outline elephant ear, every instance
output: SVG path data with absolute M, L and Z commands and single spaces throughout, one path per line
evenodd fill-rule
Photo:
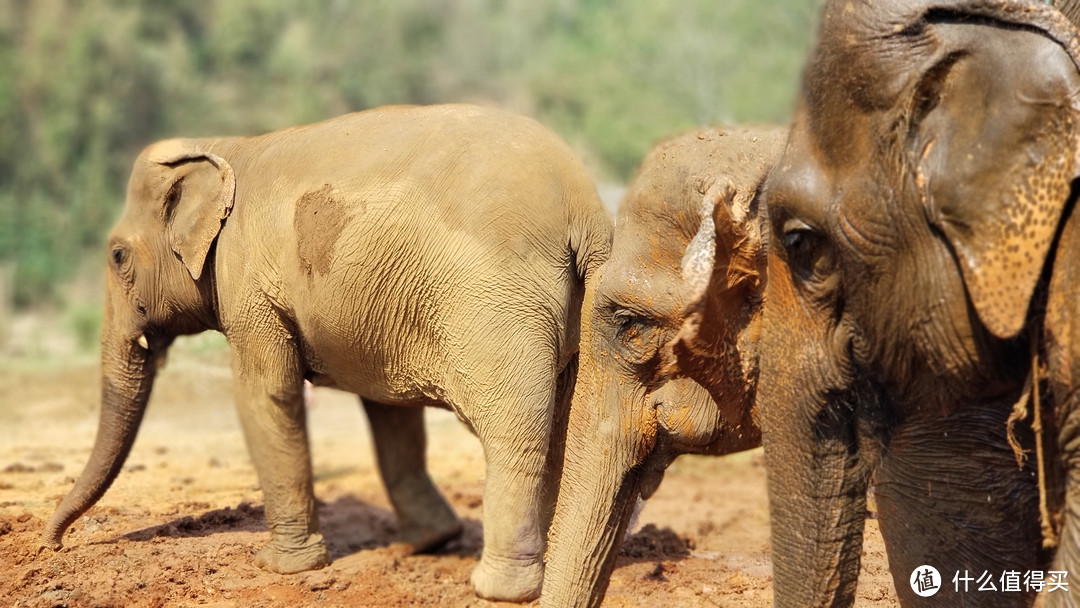
M 709 357 L 722 354 L 712 352 L 713 348 L 730 338 L 733 327 L 741 323 L 739 310 L 754 307 L 762 284 L 764 242 L 760 210 L 756 209 L 757 187 L 739 192 L 731 178 L 720 175 L 707 189 L 700 204 L 701 223 L 698 231 L 688 245 L 680 262 L 686 305 L 682 324 L 674 337 L 665 345 L 660 354 L 661 375 L 669 377 L 679 371 L 680 353 Z
M 172 168 L 176 175 L 162 203 L 162 212 L 170 245 L 195 280 L 200 278 L 209 251 L 233 205 L 236 185 L 234 172 L 226 160 L 190 140 L 167 140 L 156 145 L 149 158 L 150 162 Z
M 699 207 L 700 222 L 698 231 L 688 244 L 681 261 L 681 270 L 685 291 L 685 297 L 688 302 L 696 302 L 703 298 L 712 275 L 716 251 L 716 237 L 713 210 L 716 205 L 730 203 L 736 192 L 731 180 L 723 177 L 714 181 L 713 185 L 709 187 L 702 200 Z
M 1055 0 L 1054 5 L 1074 26 L 1080 26 L 1080 0 Z
M 726 293 L 743 286 L 752 288 L 757 285 L 758 271 L 756 264 L 762 245 L 760 231 L 751 207 L 756 191 L 739 192 L 730 177 L 722 176 L 715 179 L 705 192 L 699 210 L 701 221 L 698 231 L 688 245 L 681 262 L 681 270 L 685 291 L 685 298 L 693 309 L 694 303 L 703 301 L 709 289 Z M 714 277 L 714 269 L 720 274 Z
M 934 30 L 943 47 L 916 85 L 908 107 L 910 152 L 916 165 L 915 185 L 919 189 L 927 216 L 951 247 L 978 319 L 997 337 L 1009 339 L 1025 326 L 1029 304 L 1055 237 L 1077 170 L 1077 109 L 1075 102 L 1080 86 L 1076 63 L 1063 45 L 1042 34 L 975 21 L 961 25 L 955 20 L 937 24 Z

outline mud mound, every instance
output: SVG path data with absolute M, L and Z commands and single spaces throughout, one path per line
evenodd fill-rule
M 659 528 L 655 525 L 650 523 L 645 525 L 641 530 L 628 536 L 624 541 L 620 554 L 627 557 L 650 560 L 661 559 L 677 559 L 689 556 L 694 548 L 694 542 L 691 538 L 679 535 L 669 527 Z

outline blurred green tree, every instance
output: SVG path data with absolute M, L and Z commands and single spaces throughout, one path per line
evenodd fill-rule
M 121 208 L 129 165 L 142 146 L 160 138 L 179 135 L 252 134 L 386 104 L 464 101 L 495 104 L 536 117 L 568 139 L 602 179 L 625 180 L 649 147 L 660 137 L 699 124 L 723 121 L 786 121 L 818 3 L 804 0 L 439 0 L 244 0 L 185 2 L 165 0 L 0 0 L 0 266 L 15 264 L 14 301 L 20 307 L 51 300 L 58 283 L 87 268 L 97 273 L 101 238 Z

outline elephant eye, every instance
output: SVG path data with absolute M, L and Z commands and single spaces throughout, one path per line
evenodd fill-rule
M 134 280 L 133 274 L 130 248 L 124 242 L 116 242 L 110 247 L 108 255 L 109 266 L 113 269 L 118 278 L 129 283 Z
M 629 311 L 623 310 L 613 312 L 612 319 L 618 334 L 622 336 L 633 330 L 635 326 L 639 325 L 641 321 L 641 317 Z
M 619 341 L 627 345 L 632 344 L 636 346 L 638 350 L 648 345 L 658 325 L 656 321 L 651 317 L 626 310 L 618 310 L 612 314 L 612 319 Z
M 834 267 L 834 260 L 831 249 L 824 236 L 818 231 L 799 220 L 790 220 L 785 223 L 782 239 L 789 265 L 797 276 L 804 281 L 820 280 L 833 273 Z
M 122 270 L 128 259 L 128 252 L 127 248 L 121 245 L 114 245 L 110 251 L 110 260 L 113 266 L 118 270 Z
M 800 261 L 813 254 L 814 242 L 816 236 L 811 230 L 795 230 L 789 232 L 784 235 L 784 245 L 789 257 L 789 261 L 795 262 Z

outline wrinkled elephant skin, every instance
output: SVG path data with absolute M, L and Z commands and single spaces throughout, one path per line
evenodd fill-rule
M 713 248 L 724 249 L 716 272 L 738 269 L 745 280 L 760 273 L 762 220 L 756 201 L 758 186 L 782 147 L 787 130 L 775 128 L 703 128 L 657 145 L 640 166 L 619 209 L 611 257 L 587 283 L 581 334 L 580 368 L 568 425 L 566 461 L 550 543 L 541 606 L 593 606 L 601 603 L 621 540 L 637 498 L 651 496 L 668 466 L 679 453 L 726 454 L 758 446 L 761 437 L 750 411 L 756 354 L 754 342 L 759 295 L 757 281 L 745 281 L 718 299 L 725 308 L 724 323 L 710 324 L 709 346 L 719 345 L 725 349 L 721 356 L 681 340 L 683 327 L 697 311 L 688 311 L 713 272 Z M 672 371 L 678 366 L 704 365 L 701 354 L 709 353 L 709 378 L 700 384 Z M 718 222 L 725 237 L 713 242 L 711 229 L 695 240 L 700 227 Z
M 1080 446 L 1075 399 L 1077 252 L 1074 200 L 1080 132 L 1080 37 L 1071 23 L 1051 5 L 1024 1 L 830 0 L 825 3 L 819 43 L 809 59 L 789 141 L 762 190 L 772 233 L 762 318 L 757 408 L 768 470 L 775 606 L 850 606 L 855 599 L 867 490 L 872 482 L 895 588 L 904 606 L 1027 606 L 1035 600 L 1033 592 L 956 593 L 950 580 L 956 572 L 1003 574 L 1056 570 L 1080 571 L 1076 537 Z M 942 591 L 929 600 L 916 596 L 908 578 L 923 563 L 936 567 L 945 579 Z M 1072 605 L 1067 593 L 1048 593 L 1046 605 Z
M 117 474 L 131 446 L 152 387 L 154 372 L 174 337 L 211 329 L 223 332 L 232 348 L 236 402 L 247 442 L 264 495 L 271 540 L 254 558 L 257 564 L 283 574 L 320 567 L 329 561 L 317 522 L 303 400 L 303 379 L 359 394 L 371 424 L 380 473 L 398 517 L 400 538 L 419 550 L 441 544 L 462 527 L 426 473 L 422 406 L 451 408 L 481 438 L 488 463 L 484 498 L 484 550 L 471 582 L 483 597 L 520 601 L 538 596 L 543 576 L 542 558 L 560 471 L 563 430 L 576 368 L 579 316 L 585 281 L 608 255 L 612 228 L 587 172 L 564 143 L 532 120 L 471 105 L 381 108 L 256 137 L 170 140 L 149 146 L 135 161 L 123 216 L 109 237 L 102 355 L 103 391 L 100 427 L 90 462 L 45 529 L 43 544 L 59 548 L 63 531 L 101 496 Z

